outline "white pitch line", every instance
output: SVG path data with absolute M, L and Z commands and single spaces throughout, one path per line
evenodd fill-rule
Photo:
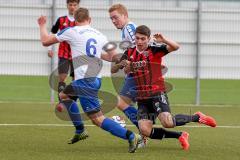
M 74 125 L 66 124 L 0 124 L 0 126 L 34 126 L 49 127 L 71 127 Z M 187 126 L 179 126 L 177 127 L 188 128 L 211 128 L 208 126 L 202 126 L 198 125 L 194 126 L 189 126 L 185 125 Z M 228 128 L 239 129 L 240 127 L 240 126 L 236 125 L 238 126 L 229 126 L 223 125 L 225 126 L 218 126 L 215 128 Z M 88 125 L 84 125 L 87 127 L 95 127 L 95 125 L 91 125 L 92 124 Z M 127 127 L 135 127 L 135 125 L 127 125 Z M 154 125 L 157 127 L 163 127 L 160 125 Z

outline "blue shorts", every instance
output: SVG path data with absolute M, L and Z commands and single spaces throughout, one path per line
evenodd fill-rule
M 80 103 L 84 112 L 87 113 L 96 112 L 100 111 L 100 105 L 98 97 L 98 90 L 100 89 L 101 85 L 101 79 L 99 78 L 86 78 L 84 79 L 76 80 L 71 83 L 70 85 L 72 86 L 74 93 L 74 95 L 78 97 L 80 101 Z
M 123 96 L 130 98 L 133 102 L 136 102 L 136 99 L 135 101 L 137 94 L 136 96 L 136 92 L 133 92 L 130 90 L 135 89 L 136 83 L 133 77 L 128 75 L 129 76 L 126 76 L 123 86 L 120 92 L 120 95 Z

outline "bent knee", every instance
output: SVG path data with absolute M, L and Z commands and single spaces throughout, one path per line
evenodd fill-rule
M 143 126 L 142 126 L 139 128 L 142 135 L 145 136 L 149 137 L 151 133 L 152 129 L 151 127 Z
M 59 97 L 61 100 L 68 99 L 69 99 L 68 95 L 62 92 L 59 93 Z
M 163 127 L 166 128 L 173 128 L 175 126 L 172 118 L 171 114 L 164 114 L 160 116 L 160 120 Z
M 102 125 L 102 121 L 103 122 L 105 118 L 101 112 L 100 112 L 93 114 L 87 116 L 91 119 L 91 120 L 93 124 L 99 127 L 103 126 Z

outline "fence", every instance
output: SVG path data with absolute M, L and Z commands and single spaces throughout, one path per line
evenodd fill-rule
M 152 0 L 148 1 L 138 0 L 82 0 L 81 5 L 89 8 L 93 20 L 92 26 L 100 30 L 108 37 L 110 41 L 120 42 L 120 31 L 115 29 L 110 20 L 107 10 L 110 5 L 114 3 L 123 3 L 129 10 L 130 19 L 139 25 L 144 24 L 148 25 L 154 33 L 160 31 L 165 35 L 177 41 L 181 44 L 181 49 L 166 57 L 164 62 L 169 68 L 166 78 L 188 78 L 193 79 L 197 78 L 197 87 L 196 94 L 199 98 L 200 88 L 200 79 L 240 79 L 240 57 L 239 53 L 240 47 L 240 10 L 240 1 L 223 1 L 171 0 Z M 42 14 L 48 16 L 48 30 L 56 17 L 66 14 L 65 0 L 37 0 L 33 1 L 21 0 L 12 0 L 10 5 L 8 0 L 0 0 L 0 19 L 2 23 L 0 25 L 0 57 L 0 75 L 23 75 L 48 76 L 51 72 L 51 60 L 47 57 L 46 48 L 42 47 L 39 41 L 39 33 L 36 20 L 38 16 Z M 104 75 L 109 77 L 109 64 L 105 63 L 103 70 Z M 57 57 L 53 59 L 55 69 L 56 68 Z M 198 99 L 195 103 L 199 103 Z

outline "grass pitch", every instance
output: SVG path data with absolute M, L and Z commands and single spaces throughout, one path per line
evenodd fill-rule
M 174 89 L 169 95 L 173 113 L 181 113 L 190 114 L 200 110 L 205 113 L 212 115 L 216 120 L 218 124 L 218 128 L 212 128 L 194 123 L 189 124 L 183 127 L 178 127 L 171 130 L 184 131 L 190 132 L 190 150 L 186 152 L 182 150 L 177 140 L 173 139 L 167 139 L 160 141 L 154 140 L 150 140 L 146 148 L 137 150 L 137 152 L 133 154 L 128 153 L 128 143 L 121 139 L 114 137 L 98 128 L 91 125 L 90 121 L 85 121 L 86 128 L 90 135 L 89 139 L 77 143 L 72 145 L 67 144 L 67 140 L 73 136 L 74 130 L 70 122 L 61 120 L 55 115 L 54 106 L 49 103 L 49 98 L 50 94 L 47 77 L 29 77 L 1 76 L 0 79 L 0 144 L 0 160 L 14 160 L 18 159 L 25 160 L 67 160 L 99 160 L 124 160 L 128 159 L 147 160 L 163 159 L 172 160 L 195 160 L 216 160 L 214 159 L 223 160 L 229 159 L 234 160 L 240 160 L 240 116 L 239 81 L 223 80 L 202 80 L 201 103 L 205 105 L 197 107 L 193 105 L 194 101 L 195 85 L 194 80 L 178 80 L 174 79 L 168 80 L 174 85 Z M 115 95 L 110 79 L 104 79 L 102 85 L 102 89 Z M 116 109 L 110 108 L 111 112 L 107 112 L 107 116 L 118 115 L 124 115 Z M 127 126 L 130 130 L 137 131 L 134 126 Z M 130 125 L 129 120 L 126 124 Z
M 142 160 L 163 159 L 174 160 L 179 159 L 183 160 L 188 159 L 216 159 L 220 160 L 233 159 L 239 160 L 240 154 L 239 147 L 240 149 L 240 119 L 238 114 L 240 111 L 240 107 L 235 106 L 229 107 L 206 106 L 202 107 L 180 106 L 171 106 L 174 113 L 188 113 L 200 110 L 204 112 L 212 115 L 216 118 L 219 127 L 215 128 L 205 127 L 196 123 L 192 123 L 184 127 L 178 127 L 172 130 L 184 131 L 190 132 L 190 151 L 184 151 L 182 150 L 177 140 L 173 139 L 166 139 L 161 141 L 155 140 L 150 140 L 146 148 L 140 149 L 135 153 L 131 154 L 127 152 L 128 147 L 128 143 L 109 134 L 96 127 L 90 125 L 90 121 L 85 121 L 86 128 L 90 135 L 89 139 L 77 143 L 72 145 L 67 144 L 67 140 L 73 135 L 74 129 L 69 122 L 58 119 L 54 113 L 54 107 L 49 104 L 39 104 L 35 103 L 31 104 L 19 103 L 1 103 L 0 110 L 0 146 L 1 160 L 10 160 L 21 159 L 26 160 L 35 159 L 33 160 L 54 159 L 62 160 L 69 159 L 73 160 L 81 159 L 92 160 L 99 159 L 116 160 L 137 159 Z M 115 109 L 108 113 L 107 116 L 118 115 L 123 115 Z M 136 131 L 135 127 L 130 126 L 129 129 Z M 130 124 L 128 120 L 126 124 Z

